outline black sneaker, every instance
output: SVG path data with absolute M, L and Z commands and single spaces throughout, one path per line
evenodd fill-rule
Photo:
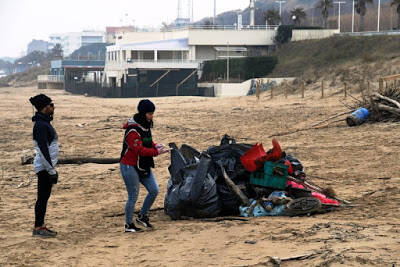
M 154 227 L 150 224 L 148 216 L 144 215 L 140 215 L 139 213 L 139 215 L 136 219 L 137 222 L 142 224 L 145 227 L 150 228 Z
M 136 227 L 134 223 L 129 223 L 131 224 L 125 224 L 125 232 L 137 232 L 142 231 L 142 229 L 137 227 Z
M 46 238 L 51 237 L 55 237 L 57 234 L 58 233 L 49 229 L 45 226 L 43 226 L 41 227 L 33 230 L 32 233 L 33 236 L 41 237 Z

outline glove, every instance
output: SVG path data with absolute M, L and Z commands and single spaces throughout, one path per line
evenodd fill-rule
M 170 149 L 166 147 L 159 147 L 161 148 L 157 148 L 157 151 L 159 155 L 162 154 L 166 153 L 170 151 Z
M 163 144 L 156 144 L 155 147 L 156 149 L 161 148 L 166 146 Z
M 49 174 L 49 179 L 52 184 L 57 184 L 58 180 L 58 173 L 56 170 L 55 174 Z

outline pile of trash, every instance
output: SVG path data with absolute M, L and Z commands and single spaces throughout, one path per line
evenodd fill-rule
M 335 197 L 332 189 L 325 190 L 307 181 L 305 172 L 301 162 L 291 155 L 285 153 L 281 148 L 277 140 L 272 140 L 273 147 L 266 153 L 261 144 L 254 145 L 238 143 L 226 134 L 222 139 L 219 146 L 213 146 L 201 153 L 194 148 L 185 144 L 178 148 L 175 143 L 169 144 L 171 148 L 171 165 L 169 166 L 170 178 L 168 182 L 164 205 L 164 212 L 174 220 L 187 217 L 202 218 L 233 215 L 240 215 L 245 217 L 266 216 L 287 216 L 308 215 L 327 212 L 337 208 L 341 205 Z
M 377 92 L 367 96 L 363 96 L 361 100 L 355 98 L 355 102 L 353 104 L 350 108 L 355 110 L 351 115 L 347 117 L 346 121 L 349 126 L 354 126 L 362 124 L 364 122 L 396 122 L 400 121 L 400 89 L 395 86 L 389 86 Z

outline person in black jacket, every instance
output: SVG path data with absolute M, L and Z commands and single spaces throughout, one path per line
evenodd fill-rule
M 59 149 L 57 136 L 56 132 L 50 123 L 52 121 L 55 107 L 50 98 L 42 93 L 29 99 L 31 103 L 36 109 L 37 111 L 32 118 L 32 120 L 35 124 L 33 128 L 33 138 L 36 155 L 34 161 L 34 170 L 38 177 L 38 185 L 37 198 L 35 206 L 35 224 L 32 232 L 33 236 L 48 237 L 55 237 L 58 233 L 49 229 L 48 229 L 44 223 L 47 205 L 48 200 L 50 196 L 53 184 L 56 184 L 58 180 L 58 174 L 55 168 L 58 158 Z

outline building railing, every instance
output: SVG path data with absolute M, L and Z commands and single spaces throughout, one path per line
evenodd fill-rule
M 276 30 L 279 25 L 253 25 L 255 26 L 247 25 L 241 25 L 243 26 L 239 27 L 236 25 L 185 25 L 183 26 L 177 26 L 169 28 L 163 29 L 161 31 L 171 31 L 192 30 Z
M 168 63 L 187 63 L 198 64 L 203 62 L 205 60 L 197 60 L 177 59 L 158 59 L 157 61 L 153 59 L 132 59 L 134 60 L 126 61 L 121 61 L 123 62 L 117 61 L 108 61 L 107 60 L 106 65 L 110 66 L 108 65 L 125 65 L 141 63 L 156 63 L 154 64 L 161 63 L 163 64 Z
M 37 80 L 39 82 L 64 82 L 64 75 L 38 75 Z
M 152 59 L 133 59 L 129 61 L 124 62 L 127 63 L 165 63 L 200 63 L 204 60 L 197 60 L 179 59 L 160 59 L 156 60 Z
M 130 62 L 126 62 L 110 61 L 106 62 L 105 68 L 109 70 L 117 70 L 129 68 L 199 68 L 204 60 L 182 60 L 174 59 L 153 61 L 155 60 L 145 60 L 134 60 Z

